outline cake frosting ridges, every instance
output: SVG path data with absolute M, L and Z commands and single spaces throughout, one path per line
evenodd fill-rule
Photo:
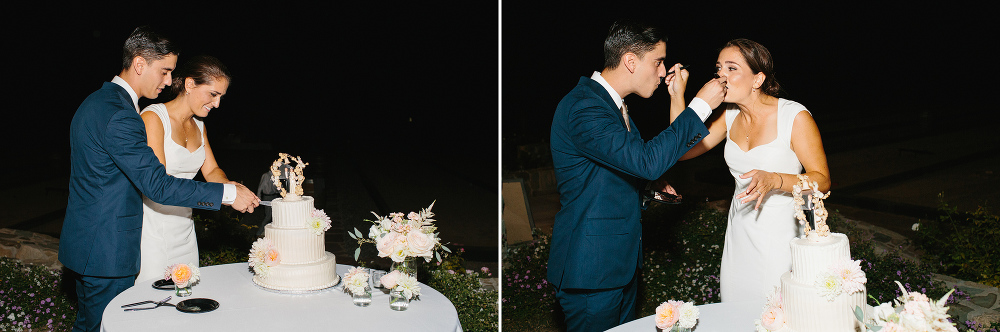
M 855 331 L 860 324 L 855 318 L 854 309 L 858 306 L 866 309 L 866 292 L 862 291 L 851 294 L 842 294 L 831 301 L 820 295 L 813 283 L 805 283 L 792 279 L 792 273 L 786 272 L 781 278 L 781 291 L 786 322 L 790 331 L 803 332 L 807 331 L 814 332 L 840 332 Z
M 819 242 L 804 238 L 798 238 L 794 239 L 790 242 L 792 262 L 792 279 L 808 284 L 812 284 L 821 274 L 827 271 L 832 264 L 840 260 L 846 259 L 850 259 L 850 252 L 849 243 L 846 235 L 838 233 L 831 233 L 830 236 L 822 238 Z
M 272 227 L 272 225 L 265 225 L 265 237 L 273 241 L 277 250 L 282 256 L 281 264 L 305 264 L 315 262 L 325 257 L 325 240 L 323 236 L 318 236 L 302 228 L 297 229 Z
M 272 201 L 272 226 L 280 228 L 305 228 L 305 222 L 310 219 L 312 211 L 314 207 L 314 199 L 309 196 L 303 196 L 296 200 L 287 200 L 283 198 L 277 198 Z
M 271 268 L 267 277 L 254 276 L 253 281 L 257 284 L 265 288 L 283 291 L 304 291 L 324 289 L 335 285 L 338 281 L 338 277 L 336 273 L 336 264 L 335 257 L 332 253 L 326 252 L 324 258 L 316 262 L 307 264 L 293 265 L 278 265 Z

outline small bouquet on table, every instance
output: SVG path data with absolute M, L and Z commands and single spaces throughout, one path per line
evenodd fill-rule
M 659 305 L 655 311 L 655 320 L 658 331 L 669 332 L 690 332 L 697 323 L 700 313 L 699 309 L 695 306 L 693 302 L 688 302 L 669 300 Z
M 179 263 L 168 266 L 165 271 L 164 280 L 172 280 L 175 286 L 175 294 L 179 297 L 184 297 L 192 295 L 191 287 L 200 280 L 200 272 L 198 268 L 195 264 L 189 264 Z
M 423 258 L 425 262 L 430 262 L 435 259 L 442 260 L 439 250 L 443 250 L 450 253 L 449 249 L 441 243 L 434 221 L 434 213 L 430 211 L 434 205 L 434 201 L 428 207 L 417 212 L 401 213 L 391 213 L 384 217 L 372 212 L 376 216 L 376 220 L 365 220 L 373 223 L 366 238 L 356 227 L 349 235 L 358 242 L 359 246 L 356 250 L 354 256 L 356 261 L 360 254 L 360 246 L 366 243 L 374 244 L 378 252 L 378 257 L 387 257 L 392 260 L 391 271 L 379 279 L 382 286 L 390 290 L 390 307 L 395 310 L 405 310 L 408 306 L 409 301 L 419 296 L 416 262 L 417 258 Z
M 865 324 L 868 332 L 900 332 L 921 331 L 944 332 L 958 332 L 957 328 L 949 320 L 947 301 L 954 289 L 950 291 L 937 301 L 930 300 L 924 293 L 907 291 L 900 282 L 896 281 L 903 295 L 898 298 L 892 303 L 882 303 L 872 309 L 872 321 L 865 321 L 862 308 L 855 307 L 855 315 L 858 320 Z

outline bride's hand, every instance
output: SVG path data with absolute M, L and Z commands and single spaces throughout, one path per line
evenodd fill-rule
M 741 179 L 752 178 L 745 191 L 737 195 L 735 199 L 740 199 L 740 203 L 744 204 L 754 200 L 757 201 L 754 208 L 757 211 L 765 196 L 769 195 L 772 190 L 779 188 L 780 175 L 776 173 L 758 170 L 755 169 L 740 176 Z

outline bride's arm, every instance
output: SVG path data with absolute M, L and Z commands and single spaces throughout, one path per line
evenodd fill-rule
M 707 120 L 709 132 L 709 135 L 703 139 L 680 158 L 681 161 L 690 159 L 698 156 L 710 150 L 725 140 L 727 132 L 724 115 L 726 110 L 714 112 Z
M 166 165 L 165 161 L 164 142 L 164 128 L 160 118 L 154 111 L 141 113 L 141 119 L 143 120 L 147 136 L 147 145 L 151 148 L 161 164 Z
M 230 182 L 225 173 L 218 165 L 215 158 L 209 143 L 207 133 L 207 126 L 203 130 L 203 140 L 205 144 L 205 148 L 206 158 L 201 170 L 202 173 L 207 182 L 226 183 Z
M 829 191 L 832 183 L 826 157 L 818 127 L 809 112 L 801 111 L 795 117 L 791 139 L 791 148 L 795 153 L 806 172 L 804 175 L 808 176 L 810 181 L 815 181 L 818 185 L 820 191 L 825 192 Z M 781 190 L 792 191 L 792 186 L 798 182 L 795 174 L 780 174 L 784 183 L 781 187 Z

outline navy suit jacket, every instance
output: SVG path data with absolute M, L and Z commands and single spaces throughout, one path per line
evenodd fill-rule
M 144 124 L 137 112 L 127 91 L 115 83 L 105 82 L 102 88 L 88 96 L 76 111 L 71 123 L 70 141 L 71 149 L 71 169 L 67 210 L 60 238 L 59 259 L 64 266 L 82 275 L 102 277 L 123 277 L 137 274 L 140 266 L 140 243 L 143 211 L 141 193 L 160 204 L 217 210 L 222 206 L 223 184 L 199 182 L 170 176 L 147 144 Z
M 605 88 L 590 78 L 582 77 L 577 86 L 562 99 L 556 109 L 551 129 L 550 144 L 560 198 L 561 208 L 555 217 L 548 267 L 548 280 L 558 288 L 581 289 L 604 289 L 624 286 L 631 281 L 641 258 L 641 231 L 640 216 L 641 192 L 648 180 L 655 180 L 665 173 L 681 156 L 708 134 L 706 126 L 692 109 L 685 109 L 668 128 L 649 141 L 644 141 L 634 123 L 630 123 L 631 131 L 627 131 L 622 114 Z

